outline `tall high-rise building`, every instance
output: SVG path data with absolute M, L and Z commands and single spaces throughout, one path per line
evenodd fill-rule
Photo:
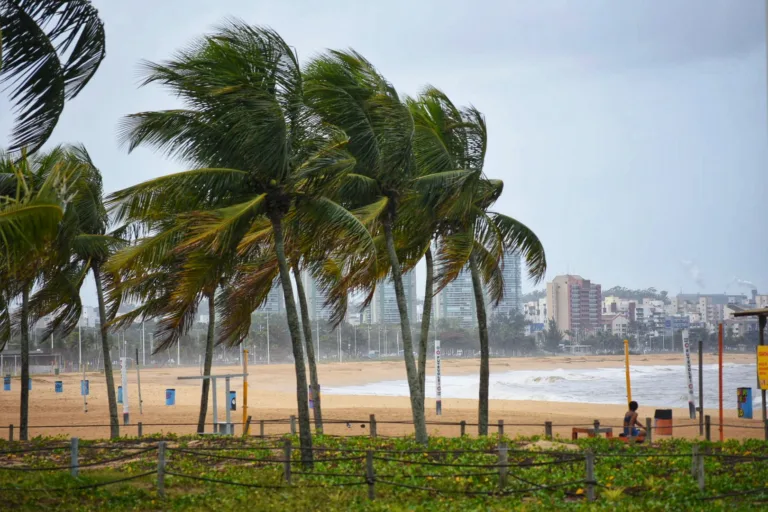
M 308 307 L 310 320 L 314 321 L 319 320 L 327 321 L 331 318 L 332 312 L 332 308 L 326 305 L 326 293 L 321 289 L 317 287 L 315 280 L 308 271 L 302 271 L 301 276 Z
M 256 313 L 273 314 L 282 314 L 285 310 L 284 296 L 280 280 L 278 277 L 273 283 L 272 287 L 265 301 L 260 307 L 256 309 Z
M 554 319 L 561 331 L 570 331 L 577 338 L 596 331 L 601 327 L 602 313 L 602 303 L 601 286 L 576 275 L 560 275 L 547 284 L 547 309 L 548 319 Z
M 521 298 L 522 294 L 521 259 L 520 254 L 516 252 L 506 253 L 504 259 L 504 266 L 502 272 L 504 283 L 503 297 L 498 305 L 491 313 L 498 313 L 509 314 L 522 311 L 522 305 Z
M 476 309 L 470 270 L 465 269 L 451 282 L 446 285 L 435 298 L 437 315 L 441 320 L 458 321 L 461 326 L 466 327 L 471 326 L 476 324 Z
M 392 281 L 389 279 L 378 284 L 371 307 L 373 315 L 373 323 L 390 324 L 400 324 L 400 317 L 397 305 L 394 285 Z M 402 275 L 403 286 L 405 293 L 408 311 L 409 319 L 411 323 L 417 323 L 417 302 L 416 279 L 415 270 Z

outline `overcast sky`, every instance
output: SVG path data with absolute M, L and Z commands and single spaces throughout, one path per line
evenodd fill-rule
M 139 61 L 164 59 L 229 16 L 276 29 L 297 50 L 303 62 L 327 48 L 354 48 L 372 61 L 402 94 L 416 95 L 426 83 L 440 87 L 458 104 L 473 104 L 485 113 L 490 131 L 485 173 L 505 181 L 505 191 L 495 208 L 524 222 L 543 239 L 549 265 L 547 280 L 560 273 L 576 273 L 601 284 L 705 292 L 740 291 L 733 278 L 752 281 L 768 294 L 767 175 L 765 9 L 763 0 L 616 0 L 409 1 L 366 2 L 358 1 L 159 0 L 95 0 L 107 32 L 108 55 L 94 79 L 78 98 L 68 104 L 51 142 L 84 142 L 103 173 L 107 192 L 181 169 L 180 165 L 145 149 L 129 154 L 117 144 L 117 126 L 121 116 L 138 111 L 171 108 L 179 104 L 160 87 L 137 88 Z M 0 127 L 7 144 L 7 104 L 2 101 Z M 90 286 L 84 302 L 96 303 Z

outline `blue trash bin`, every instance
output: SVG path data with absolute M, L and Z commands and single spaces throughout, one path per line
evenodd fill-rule
M 175 405 L 175 389 L 166 389 L 165 394 L 165 402 L 166 406 L 171 406 Z
M 752 388 L 746 387 L 737 388 L 737 404 L 738 418 L 753 419 L 753 413 Z
M 61 381 L 55 381 L 55 393 L 63 393 L 63 382 Z

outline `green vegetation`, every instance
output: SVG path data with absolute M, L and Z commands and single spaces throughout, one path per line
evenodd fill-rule
M 12 467 L 57 467 L 69 465 L 69 447 L 65 439 L 38 438 L 27 444 L 0 442 L 2 466 L 0 481 L 5 506 L 15 510 L 34 510 L 55 502 L 57 510 L 234 510 L 257 505 L 259 510 L 625 510 L 748 509 L 768 496 L 768 445 L 760 441 L 697 444 L 704 456 L 705 489 L 701 492 L 691 472 L 693 443 L 680 440 L 665 441 L 652 446 L 631 446 L 603 439 L 578 440 L 578 450 L 546 451 L 528 445 L 533 439 L 504 439 L 509 448 L 506 496 L 499 492 L 497 438 L 432 438 L 426 447 L 411 439 L 315 438 L 315 465 L 311 470 L 302 466 L 298 449 L 292 452 L 291 487 L 286 486 L 282 461 L 284 440 L 298 441 L 297 437 L 280 439 L 170 437 L 168 441 L 166 473 L 245 484 L 241 487 L 165 474 L 165 499 L 157 493 L 157 438 L 80 442 L 80 465 L 101 462 L 105 464 L 81 468 L 79 478 L 72 478 L 67 471 L 12 471 Z M 587 501 L 584 453 L 587 448 L 595 452 L 596 502 Z M 366 451 L 373 450 L 375 501 L 369 501 L 366 474 Z M 73 488 L 143 475 L 153 474 L 114 485 L 78 490 Z M 52 446 L 63 447 L 55 452 L 7 453 L 26 448 L 39 449 Z M 443 490 L 439 492 L 393 486 L 383 482 Z M 55 492 L 43 492 L 44 488 L 65 488 Z

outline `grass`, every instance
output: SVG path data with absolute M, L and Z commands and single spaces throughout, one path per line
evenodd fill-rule
M 87 464 L 127 456 L 124 460 L 82 469 L 77 479 L 65 471 L 19 471 L 19 468 L 50 468 L 70 465 L 67 438 L 37 438 L 26 444 L 0 442 L 0 497 L 4 508 L 10 510 L 170 510 L 411 510 L 651 510 L 754 510 L 768 503 L 768 459 L 768 442 L 753 440 L 698 444 L 705 457 L 706 488 L 702 493 L 691 473 L 693 443 L 683 440 L 669 440 L 651 446 L 630 446 L 603 439 L 578 440 L 579 452 L 523 450 L 531 438 L 504 439 L 509 447 L 509 475 L 505 491 L 511 495 L 467 495 L 463 492 L 498 492 L 500 480 L 497 467 L 480 467 L 498 463 L 497 438 L 432 438 L 426 448 L 409 439 L 384 439 L 317 437 L 314 468 L 303 468 L 298 450 L 292 450 L 292 486 L 286 487 L 282 461 L 284 439 L 297 445 L 297 438 L 268 439 L 167 437 L 167 471 L 194 477 L 276 488 L 250 488 L 165 475 L 166 497 L 158 496 L 156 474 L 107 486 L 85 489 L 78 488 L 157 471 L 157 450 L 130 457 L 137 449 L 156 447 L 159 437 L 80 442 L 80 464 Z M 588 448 L 595 452 L 596 502 L 587 502 L 583 454 Z M 369 501 L 366 474 L 366 450 L 375 450 L 376 500 Z M 386 485 L 383 481 L 442 490 L 438 492 Z M 758 489 L 758 493 L 704 501 L 712 497 Z M 13 454 L 7 451 L 59 447 L 55 450 Z M 544 491 L 536 486 L 551 486 L 569 484 Z

